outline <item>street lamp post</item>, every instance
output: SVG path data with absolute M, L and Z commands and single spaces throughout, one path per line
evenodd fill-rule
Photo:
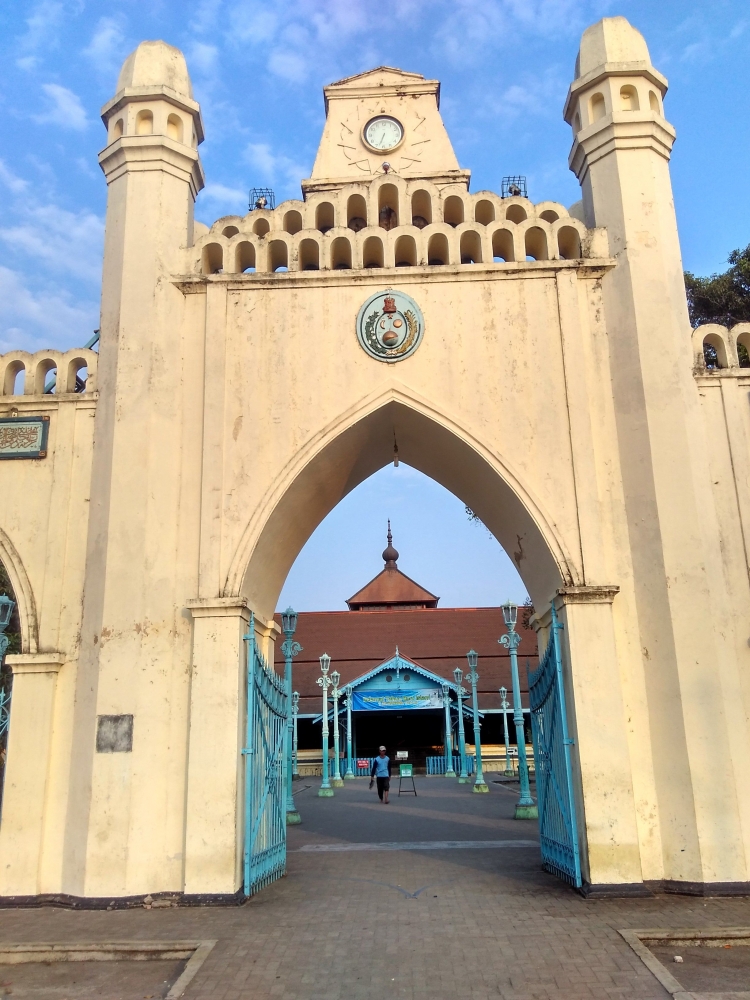
M 457 777 L 452 762 L 453 755 L 452 748 L 452 740 L 450 714 L 450 689 L 447 684 L 443 684 L 442 689 L 445 717 L 445 745 L 444 747 L 445 753 L 446 766 L 445 777 Z
M 477 684 L 479 676 L 476 670 L 478 655 L 473 649 L 466 654 L 470 669 L 467 679 L 471 685 L 472 691 L 476 767 L 476 775 L 473 792 L 478 793 L 486 793 L 490 790 L 484 781 L 482 763 L 480 726 L 477 695 Z
M 347 729 L 346 733 L 347 741 L 347 764 L 344 776 L 344 780 L 353 780 L 355 777 L 353 770 L 352 745 L 352 691 L 351 684 L 345 688 L 347 713 Z
M 522 639 L 515 630 L 518 607 L 509 600 L 502 607 L 503 616 L 508 632 L 498 640 L 510 652 L 513 695 L 514 722 L 516 733 L 520 787 L 520 797 L 516 805 L 515 819 L 538 819 L 538 808 L 531 796 L 526 750 L 523 714 L 517 658 L 517 650 Z
M 506 777 L 510 777 L 514 774 L 510 759 L 510 748 L 508 727 L 507 718 L 507 711 L 509 707 L 509 703 L 507 699 L 507 690 L 504 686 L 500 688 L 501 704 L 501 708 L 503 712 L 503 719 L 506 767 L 504 773 Z
M 453 672 L 457 690 L 458 710 L 458 727 L 459 743 L 460 765 L 460 773 L 458 779 L 458 783 L 468 783 L 465 737 L 463 713 L 463 699 L 465 695 L 465 691 L 461 685 L 463 677 L 463 672 L 460 667 L 456 667 Z
M 293 745 L 294 741 L 293 732 L 294 725 L 292 703 L 292 665 L 293 659 L 302 649 L 301 645 L 292 639 L 296 630 L 298 614 L 289 606 L 286 611 L 282 613 L 282 628 L 285 638 L 281 648 L 285 661 L 285 672 L 284 676 L 287 701 L 287 721 L 285 734 L 284 757 L 284 762 L 286 794 L 286 825 L 295 825 L 301 823 L 301 817 L 295 806 L 292 787 L 293 777 Z
M 293 734 L 292 767 L 292 771 L 293 777 L 298 776 L 298 714 L 300 697 L 299 692 L 294 691 L 292 695 Z
M 318 685 L 323 689 L 323 712 L 322 721 L 323 749 L 322 772 L 322 782 L 318 792 L 318 797 L 332 797 L 334 793 L 329 781 L 329 765 L 328 752 L 329 744 L 328 739 L 329 735 L 328 720 L 328 688 L 331 684 L 332 680 L 328 673 L 330 665 L 330 656 L 326 652 L 319 657 L 322 675 L 317 680 Z
M 334 771 L 331 781 L 332 786 L 337 787 L 343 787 L 344 782 L 341 777 L 340 770 L 340 758 L 339 754 L 340 746 L 339 742 L 340 740 L 338 716 L 338 706 L 340 673 L 336 671 L 331 672 L 332 694 L 334 708 L 333 715 L 334 739 Z

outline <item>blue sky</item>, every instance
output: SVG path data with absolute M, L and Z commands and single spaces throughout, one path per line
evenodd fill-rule
M 750 94 L 745 79 L 750 58 L 750 12 L 746 0 L 716 0 L 712 3 L 632 0 L 625 10 L 609 0 L 280 0 L 206 0 L 202 2 L 49 0 L 23 4 L 6 0 L 0 6 L 0 244 L 0 351 L 82 345 L 98 324 L 98 298 L 106 188 L 95 159 L 105 136 L 97 111 L 112 96 L 121 62 L 142 38 L 161 38 L 185 50 L 197 100 L 202 104 L 207 138 L 200 150 L 208 179 L 195 213 L 206 224 L 229 212 L 245 212 L 248 187 L 271 184 L 279 200 L 299 196 L 299 181 L 309 174 L 323 123 L 322 85 L 384 62 L 442 80 L 441 109 L 461 166 L 473 170 L 472 189 L 498 189 L 503 174 L 527 174 L 531 199 L 571 203 L 579 198 L 576 180 L 566 167 L 571 135 L 560 115 L 582 29 L 602 16 L 623 13 L 646 35 L 654 63 L 671 81 L 664 110 L 679 132 L 671 168 L 685 267 L 703 275 L 723 268 L 729 250 L 750 243 L 750 186 L 747 182 L 750 145 Z M 404 468 L 384 471 L 354 493 L 320 526 L 293 569 L 282 596 L 306 607 L 341 607 L 343 599 L 381 567 L 378 559 L 386 517 L 403 507 L 404 517 L 398 536 L 404 569 L 450 604 L 495 603 L 513 585 L 521 597 L 524 589 L 495 542 L 466 520 L 461 504 L 422 476 Z M 337 553 L 326 584 L 315 573 L 315 552 Z M 434 561 L 439 524 L 452 541 L 442 570 Z M 431 530 L 408 512 L 430 510 Z

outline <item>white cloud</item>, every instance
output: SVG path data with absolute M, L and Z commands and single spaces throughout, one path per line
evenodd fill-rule
M 243 214 L 247 211 L 248 199 L 248 190 L 233 188 L 217 183 L 207 183 L 200 196 L 201 202 L 209 201 L 213 204 L 230 209 L 235 213 Z
M 18 222 L 0 227 L 0 239 L 10 251 L 24 255 L 37 264 L 43 262 L 49 269 L 91 282 L 99 283 L 101 276 L 101 261 L 104 227 L 103 219 L 89 211 L 71 212 L 54 205 L 20 205 Z
M 102 17 L 99 21 L 89 44 L 83 51 L 84 55 L 102 75 L 115 75 L 119 69 L 125 55 L 126 40 L 119 21 L 111 17 Z
M 50 105 L 47 111 L 42 114 L 33 116 L 36 122 L 44 124 L 54 124 L 64 128 L 79 131 L 85 130 L 89 124 L 85 110 L 78 96 L 69 89 L 58 84 L 43 84 L 42 89 L 49 99 Z
M 33 289 L 28 286 L 25 274 L 0 265 L 0 353 L 19 348 L 33 352 L 48 347 L 64 349 L 84 344 L 90 337 L 93 330 L 98 324 L 98 305 L 97 301 L 76 299 L 68 292 L 49 285 Z
M 35 6 L 26 21 L 26 33 L 18 38 L 16 44 L 18 52 L 22 53 L 16 61 L 16 65 L 20 68 L 27 71 L 33 69 L 40 61 L 38 53 L 45 48 L 56 49 L 58 42 L 58 29 L 64 19 L 64 4 L 55 0 L 43 0 Z
M 244 156 L 248 163 L 258 170 L 259 179 L 270 182 L 282 181 L 298 185 L 300 178 L 307 176 L 307 169 L 285 155 L 274 153 L 268 143 L 249 143 L 246 148 Z
M 290 82 L 297 83 L 303 82 L 309 76 L 312 60 L 308 54 L 280 49 L 271 52 L 268 62 L 268 68 L 275 75 Z
M 187 56 L 188 65 L 190 70 L 196 69 L 201 73 L 205 75 L 210 75 L 215 71 L 218 57 L 218 49 L 215 45 L 211 45 L 195 41 L 189 49 Z
M 0 160 L 0 181 L 12 194 L 21 194 L 28 188 L 28 182 L 24 179 L 14 174 L 6 165 L 3 160 Z

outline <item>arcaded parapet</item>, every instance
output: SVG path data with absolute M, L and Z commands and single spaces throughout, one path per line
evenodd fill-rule
M 742 364 L 740 347 L 750 353 L 750 323 L 742 322 L 729 328 L 720 324 L 703 324 L 693 329 L 692 338 L 695 365 L 694 369 L 696 373 L 726 369 L 747 368 L 748 364 Z M 710 347 L 712 357 L 710 363 L 706 357 L 705 347 Z
M 99 354 L 89 349 L 77 348 L 64 352 L 47 350 L 31 353 L 20 351 L 9 352 L 0 356 L 0 396 L 39 395 L 53 392 L 57 395 L 68 393 L 91 393 L 96 391 L 96 377 Z

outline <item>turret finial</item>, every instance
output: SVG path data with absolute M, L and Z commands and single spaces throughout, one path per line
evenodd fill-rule
M 387 542 L 387 546 L 381 555 L 385 562 L 385 568 L 397 568 L 396 564 L 399 554 L 392 544 L 392 537 L 390 521 L 388 519 Z

